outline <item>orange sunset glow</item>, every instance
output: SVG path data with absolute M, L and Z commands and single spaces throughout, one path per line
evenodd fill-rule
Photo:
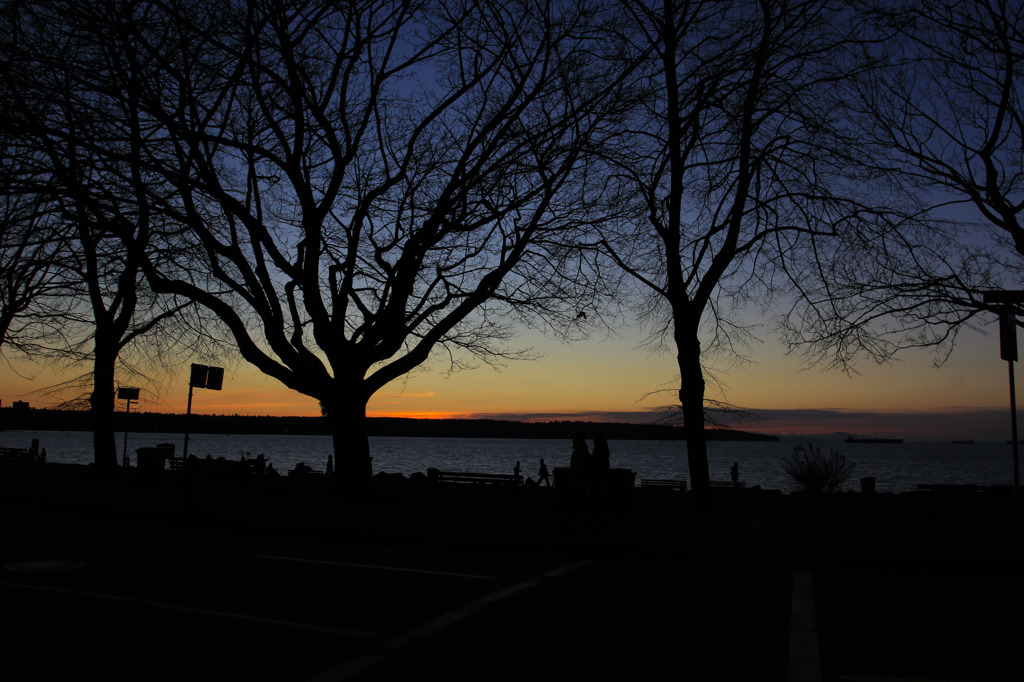
M 736 428 L 780 435 L 810 435 L 842 432 L 902 437 L 912 440 L 974 439 L 999 441 L 1009 437 L 1007 364 L 999 359 L 995 336 L 967 335 L 947 362 L 938 368 L 928 353 L 909 353 L 890 366 L 863 362 L 854 376 L 807 367 L 770 341 L 762 345 L 752 363 L 727 367 L 714 363 L 716 382 L 709 382 L 709 398 L 727 401 L 752 413 L 754 420 L 734 422 Z M 639 337 L 568 344 L 529 339 L 542 356 L 538 360 L 513 362 L 498 371 L 486 366 L 449 374 L 442 367 L 428 366 L 378 392 L 368 404 L 368 416 L 431 419 L 495 418 L 528 421 L 575 420 L 593 421 L 652 422 L 665 414 L 661 410 L 673 402 L 675 376 L 674 359 L 669 353 L 653 354 L 639 347 Z M 223 391 L 195 390 L 192 413 L 282 416 L 319 416 L 319 402 L 293 391 L 239 363 L 227 367 Z M 56 404 L 42 391 L 60 376 L 46 368 L 18 365 L 18 374 L 9 366 L 0 371 L 0 397 L 6 405 L 15 400 L 26 400 L 38 408 Z M 132 410 L 184 413 L 187 401 L 187 377 L 167 378 L 162 393 L 155 387 L 143 388 L 143 399 Z

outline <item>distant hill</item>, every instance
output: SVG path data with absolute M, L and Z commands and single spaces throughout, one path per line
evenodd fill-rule
M 426 437 L 527 438 L 570 438 L 578 432 L 590 437 L 601 434 L 613 440 L 681 440 L 685 438 L 682 427 L 660 424 L 603 423 L 580 421 L 526 422 L 480 419 L 422 419 L 379 418 L 370 420 L 370 435 Z M 732 430 L 712 429 L 708 432 L 710 440 L 778 440 L 777 437 Z
M 482 419 L 443 419 L 369 418 L 368 423 L 370 436 L 569 439 L 576 433 L 584 433 L 589 439 L 600 433 L 613 440 L 683 440 L 683 428 L 662 424 L 603 423 L 579 421 L 529 422 Z M 325 417 L 280 417 L 225 415 L 192 415 L 186 419 L 186 415 L 142 412 L 127 414 L 120 412 L 114 414 L 116 431 L 167 433 L 183 433 L 187 427 L 190 433 L 303 435 L 330 435 L 328 424 Z M 91 429 L 91 424 L 88 412 L 0 407 L 0 429 L 70 431 Z M 774 436 L 724 429 L 709 429 L 708 440 L 749 441 L 779 440 Z

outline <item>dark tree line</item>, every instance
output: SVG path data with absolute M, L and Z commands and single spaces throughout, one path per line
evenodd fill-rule
M 1014 2 L 954 0 L 907 4 L 813 0 L 591 0 L 405 0 L 202 2 L 195 0 L 34 0 L 4 5 L 0 62 L 3 127 L 0 347 L 11 353 L 76 353 L 91 360 L 97 465 L 116 463 L 110 417 L 119 358 L 172 337 L 187 351 L 204 329 L 262 372 L 319 401 L 331 424 L 340 479 L 359 485 L 369 472 L 366 403 L 377 390 L 432 360 L 456 367 L 529 355 L 511 344 L 517 328 L 528 323 L 565 336 L 583 334 L 623 300 L 678 359 L 680 399 L 695 493 L 707 492 L 707 382 L 718 353 L 740 356 L 756 331 L 746 325 L 750 309 L 775 315 L 791 344 L 844 368 L 862 353 L 883 360 L 908 344 L 949 348 L 957 330 L 983 309 L 978 291 L 1018 283 L 1021 155 L 1020 73 L 1021 15 Z M 991 232 L 951 223 L 944 205 L 967 201 Z

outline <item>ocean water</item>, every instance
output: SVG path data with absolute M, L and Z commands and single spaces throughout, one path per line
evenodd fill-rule
M 860 477 L 874 477 L 879 492 L 913 491 L 919 483 L 946 484 L 1011 485 L 1013 481 L 1012 447 L 1004 443 L 953 444 L 949 443 L 848 444 L 840 440 L 811 441 L 825 453 L 834 449 L 857 466 L 844 489 L 860 490 Z M 541 457 L 550 468 L 568 466 L 572 443 L 566 439 L 507 439 L 371 437 L 370 444 L 374 472 L 412 474 L 433 467 L 442 469 L 510 474 L 518 460 L 524 476 L 535 478 Z M 192 434 L 189 441 L 192 454 L 235 459 L 262 454 L 283 474 L 300 462 L 322 471 L 333 448 L 329 436 Z M 729 481 L 729 468 L 735 462 L 746 485 L 790 492 L 794 487 L 784 471 L 780 460 L 791 454 L 798 441 L 785 439 L 775 442 L 709 442 L 709 463 L 712 480 Z M 610 441 L 612 467 L 636 470 L 638 485 L 641 478 L 689 479 L 684 441 Z M 86 464 L 92 461 L 91 433 L 71 431 L 1 431 L 0 447 L 28 447 L 35 437 L 47 451 L 47 461 Z M 172 442 L 180 455 L 183 447 L 183 434 L 127 434 L 127 449 L 134 465 L 136 448 Z M 116 434 L 119 453 L 124 445 L 124 433 Z

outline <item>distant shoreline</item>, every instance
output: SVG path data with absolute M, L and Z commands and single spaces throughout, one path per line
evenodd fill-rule
M 486 419 L 422 419 L 387 417 L 368 418 L 369 436 L 421 437 L 553 439 L 569 438 L 579 431 L 589 436 L 602 434 L 613 440 L 685 440 L 682 427 L 664 424 L 645 424 L 574 421 L 527 422 Z M 190 433 L 223 434 L 308 435 L 331 435 L 326 417 L 286 417 L 223 415 L 186 415 L 159 413 L 132 413 L 116 412 L 114 416 L 115 430 L 139 433 L 183 433 L 187 429 Z M 43 409 L 20 409 L 5 407 L 0 409 L 0 430 L 73 431 L 91 431 L 89 412 Z M 779 441 L 777 436 L 726 429 L 707 429 L 708 441 Z

